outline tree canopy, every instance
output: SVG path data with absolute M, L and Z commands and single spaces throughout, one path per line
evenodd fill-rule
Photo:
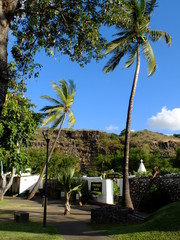
M 100 11 L 100 1 L 84 1 L 80 0 L 74 1 L 70 0 L 64 1 L 63 0 L 59 1 L 55 0 L 51 1 L 47 0 L 29 0 L 25 1 L 18 1 L 18 5 L 14 14 L 14 18 L 11 22 L 10 27 L 14 40 L 11 51 L 13 58 L 13 63 L 10 64 L 12 73 L 18 73 L 15 78 L 19 77 L 21 79 L 26 76 L 31 77 L 34 72 L 34 77 L 38 76 L 38 68 L 41 67 L 40 63 L 34 63 L 34 55 L 43 49 L 49 57 L 50 56 L 64 54 L 68 55 L 72 61 L 76 61 L 82 65 L 90 62 L 91 58 L 97 59 L 101 55 L 101 51 L 104 41 L 99 32 L 99 28 L 101 24 Z
M 27 146 L 29 140 L 33 138 L 34 135 L 41 118 L 41 116 L 33 111 L 33 107 L 36 107 L 30 101 L 29 99 L 22 97 L 18 94 L 12 93 L 8 93 L 7 96 L 6 103 L 5 103 L 0 122 L 1 135 L 0 136 L 0 144 L 1 154 L 2 158 L 6 159 L 7 167 L 11 169 L 11 166 L 15 166 L 17 171 L 23 170 L 26 166 L 26 158 L 23 147 Z
M 88 1 L 84 0 L 65 0 L 12 0 L 0 0 L 0 40 L 1 44 L 0 59 L 0 116 L 3 108 L 9 83 L 16 85 L 18 81 L 22 84 L 26 78 L 35 77 L 39 76 L 39 70 L 41 67 L 41 63 L 36 63 L 34 57 L 39 51 L 44 50 L 48 56 L 60 56 L 62 53 L 68 55 L 72 61 L 76 61 L 82 66 L 87 63 L 93 58 L 97 60 L 101 55 L 101 51 L 104 45 L 105 41 L 100 34 L 99 29 L 102 23 L 102 2 L 97 0 Z M 8 64 L 7 55 L 8 48 L 11 52 L 12 57 Z

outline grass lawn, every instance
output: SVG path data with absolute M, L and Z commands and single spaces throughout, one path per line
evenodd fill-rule
M 50 239 L 57 240 L 61 240 L 63 239 L 57 232 L 54 226 L 47 226 L 44 228 L 41 223 L 30 222 L 26 224 L 20 223 L 10 222 L 12 223 L 2 223 L 1 221 L 0 226 L 0 239 L 3 240 L 28 240 L 36 240 L 34 239 L 43 240 L 52 240 Z
M 14 215 L 14 211 L 23 209 L 23 207 L 27 210 L 31 208 L 32 210 L 31 202 L 27 200 L 27 203 L 21 203 L 9 200 L 10 199 L 5 199 L 2 201 L 0 201 L 0 240 L 37 240 L 35 239 L 42 240 L 63 240 L 62 236 L 58 233 L 55 227 L 47 225 L 46 227 L 43 227 L 41 222 L 31 222 L 31 221 L 27 223 L 18 223 L 12 220 L 12 218 Z M 36 205 L 32 208 L 36 211 Z M 3 221 L 3 219 L 10 219 L 7 221 Z
M 166 206 L 160 209 L 151 215 L 145 222 L 141 224 L 131 225 L 124 225 L 120 224 L 110 225 L 96 226 L 96 229 L 106 229 L 106 230 L 105 234 L 112 238 L 120 240 L 175 240 L 180 240 L 180 202 L 176 202 Z

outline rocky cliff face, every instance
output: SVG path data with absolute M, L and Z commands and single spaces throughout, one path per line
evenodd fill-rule
M 104 132 L 93 130 L 90 131 L 86 130 L 62 130 L 57 146 L 60 152 L 70 154 L 78 157 L 81 161 L 82 169 L 88 167 L 92 167 L 94 159 L 100 154 L 104 155 L 111 154 L 115 153 L 117 149 L 123 149 L 124 140 L 124 136 L 120 136 L 113 134 L 109 134 Z M 180 138 L 171 137 L 160 134 L 150 132 L 146 130 L 141 132 L 132 133 L 131 140 L 132 147 L 137 147 L 141 146 L 148 145 L 151 153 L 158 150 L 165 156 L 170 156 L 175 155 L 175 151 L 177 147 L 180 147 Z M 32 143 L 32 147 L 39 148 L 45 147 L 46 143 L 43 137 L 41 129 L 37 129 L 36 138 Z M 50 136 L 50 146 L 52 145 L 57 135 L 58 131 L 56 129 Z
M 103 154 L 104 155 L 109 154 L 116 150 L 117 148 L 109 143 L 108 146 L 102 141 L 102 135 L 106 134 L 99 131 L 95 131 L 77 130 L 76 131 L 70 130 L 62 130 L 61 133 L 60 137 L 57 144 L 57 149 L 58 147 L 60 152 L 69 154 L 73 155 L 77 157 L 81 160 L 81 164 L 82 168 L 91 167 L 92 167 L 93 161 L 99 154 Z M 45 147 L 46 146 L 46 142 L 44 140 L 42 136 L 42 130 L 38 130 L 36 134 L 36 139 L 31 143 L 32 147 L 39 148 Z M 51 136 L 50 139 L 50 146 L 52 145 L 57 135 L 58 131 L 56 129 Z

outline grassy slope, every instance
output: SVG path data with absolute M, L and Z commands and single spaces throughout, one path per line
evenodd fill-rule
M 144 223 L 136 225 L 119 225 L 121 224 L 115 225 L 102 226 L 99 228 L 103 228 L 107 230 L 106 234 L 112 238 L 120 240 L 129 240 L 127 239 L 136 240 L 179 240 L 180 238 L 180 202 L 176 202 L 166 206 L 160 209 L 151 215 Z

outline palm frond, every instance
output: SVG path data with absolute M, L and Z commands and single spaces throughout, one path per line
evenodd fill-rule
M 109 73 L 109 72 L 114 70 L 118 65 L 120 61 L 127 52 L 130 47 L 130 44 L 124 44 L 124 46 L 117 48 L 114 52 L 114 56 L 111 58 L 110 59 L 107 63 L 103 69 L 103 70 L 105 73 Z
M 107 63 L 103 69 L 103 70 L 105 73 L 109 73 L 109 72 L 114 70 L 118 65 L 120 61 L 124 55 L 124 53 L 122 52 L 118 53 L 120 54 L 115 54 Z
M 150 30 L 148 34 L 149 38 L 153 41 L 156 41 L 160 39 L 161 37 L 164 41 L 165 40 L 169 47 L 171 46 L 172 40 L 171 36 L 166 32 L 158 30 L 151 30 L 151 32 Z
M 66 101 L 66 97 L 63 92 L 61 88 L 54 82 L 51 83 L 51 84 L 54 90 L 56 91 L 57 95 L 62 102 L 65 103 Z
M 131 0 L 131 6 L 132 10 L 130 14 L 132 19 L 133 19 L 134 22 L 136 22 L 141 16 L 142 15 L 140 6 L 138 2 L 138 0 Z
M 59 81 L 59 86 L 61 87 L 63 95 L 64 95 L 67 100 L 68 92 L 68 83 L 63 79 Z
M 46 113 L 42 115 L 46 118 L 45 119 L 43 125 L 46 125 L 52 123 L 52 128 L 56 128 L 61 122 L 62 120 L 65 116 L 68 111 L 69 113 L 69 123 L 71 126 L 74 125 L 75 121 L 75 118 L 71 110 L 70 110 L 72 106 L 74 101 L 75 91 L 75 85 L 72 79 L 68 82 L 64 81 L 66 80 L 63 80 L 59 81 L 59 86 L 54 82 L 52 82 L 52 86 L 56 92 L 58 97 L 59 97 L 60 101 L 46 95 L 41 97 L 49 101 L 56 105 L 51 106 L 47 105 L 40 110 L 45 112 Z
M 106 55 L 112 52 L 118 48 L 123 47 L 123 45 L 125 45 L 129 42 L 130 38 L 130 37 L 132 38 L 129 33 L 127 32 L 125 35 L 112 41 L 107 44 L 105 54 Z
M 57 128 L 62 121 L 65 116 L 65 113 L 61 113 L 63 114 L 59 116 L 59 114 L 53 121 L 52 129 L 53 129 Z
M 126 35 L 127 32 L 125 31 L 123 32 L 119 32 L 115 34 L 111 35 L 114 37 L 115 36 L 121 36 L 121 37 L 125 35 Z
M 74 96 L 76 92 L 76 86 L 73 80 L 69 80 L 69 82 L 68 91 L 69 95 L 73 95 Z
M 132 55 L 131 55 L 129 59 L 125 64 L 124 68 L 129 68 L 134 62 L 136 58 L 137 54 L 137 52 L 136 52 Z
M 62 169 L 60 174 L 58 174 L 58 180 L 61 184 L 65 191 L 66 190 L 67 192 L 71 192 L 72 188 L 71 190 L 71 186 L 73 179 L 73 177 L 75 172 L 75 168 L 70 166 L 71 167 L 67 167 L 63 169 Z
M 58 105 L 56 106 L 47 106 L 43 107 L 40 111 L 44 111 L 45 113 L 45 111 L 50 112 L 60 110 L 58 111 L 63 111 L 64 109 L 64 105 Z
M 74 191 L 76 191 L 80 188 L 82 184 L 78 185 L 71 189 L 70 190 L 68 193 L 70 193 Z
M 155 72 L 156 68 L 156 61 L 153 50 L 152 50 L 151 46 L 147 40 L 147 39 L 144 38 L 144 41 L 142 42 L 143 52 L 147 61 L 148 65 L 148 76 L 152 75 Z
M 75 122 L 75 118 L 73 113 L 72 110 L 69 110 L 68 113 L 68 123 L 70 126 L 74 126 Z
M 57 112 L 55 112 L 47 115 L 45 120 L 43 122 L 43 126 L 47 125 L 53 122 L 54 122 L 57 117 Z
M 157 8 L 157 1 L 155 0 L 146 0 L 146 8 L 145 13 L 146 15 L 150 15 L 153 11 L 155 8 L 156 6 Z
M 74 95 L 68 95 L 67 101 L 66 102 L 66 106 L 69 108 L 71 108 L 74 102 Z
M 145 0 L 140 0 L 140 8 L 141 14 L 144 14 L 145 10 L 146 3 Z
M 47 95 L 43 95 L 42 97 L 41 95 L 41 98 L 49 101 L 55 104 L 59 104 L 60 102 L 58 100 Z

